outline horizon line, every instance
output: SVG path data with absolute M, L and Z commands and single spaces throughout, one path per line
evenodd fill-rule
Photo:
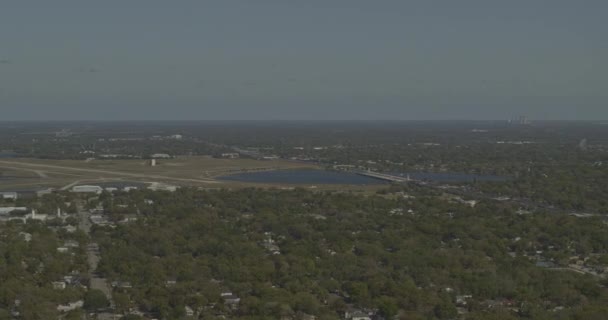
M 31 122 L 507 122 L 516 121 L 517 117 L 513 119 L 193 119 L 105 119 L 15 119 L 11 120 L 1 119 L 0 123 Z M 536 119 L 528 118 L 527 121 L 534 122 L 607 122 L 608 119 Z

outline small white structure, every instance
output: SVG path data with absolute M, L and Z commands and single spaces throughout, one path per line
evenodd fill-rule
M 64 218 L 68 215 L 66 214 L 64 214 L 61 209 L 61 208 L 58 207 L 57 209 L 56 216 L 58 218 Z
M 0 207 L 0 215 L 4 215 L 16 211 L 26 212 L 29 209 L 26 207 Z
M 477 204 L 478 202 L 475 200 L 467 200 L 469 201 L 464 201 L 463 204 L 470 206 L 472 208 L 474 208 Z
M 155 167 L 157 165 L 156 160 L 157 159 L 151 159 L 150 161 L 150 165 L 151 167 Z
M 17 200 L 18 196 L 19 195 L 15 192 L 0 192 L 0 198 L 7 200 L 9 199 L 12 200 Z
M 57 250 L 59 253 L 67 253 L 69 250 L 69 248 L 65 247 L 58 247 Z
M 104 226 L 104 225 L 108 225 L 109 221 L 108 220 L 105 216 L 96 214 L 90 216 L 90 221 L 94 224 Z
M 168 154 L 164 154 L 158 153 L 156 154 L 152 154 L 150 157 L 153 159 L 170 159 L 171 157 L 172 156 Z
M 23 239 L 26 242 L 30 242 L 32 239 L 32 234 L 24 232 L 20 232 L 19 234 Z
M 156 182 L 152 182 L 148 187 L 149 190 L 156 191 L 165 191 L 174 192 L 177 190 L 177 186 L 175 186 L 163 183 Z
M 62 281 L 54 281 L 56 282 L 52 282 L 53 289 L 58 290 L 62 290 L 66 289 L 66 282 Z
M 46 221 L 48 217 L 48 215 L 46 214 L 37 214 L 35 209 L 33 209 L 30 214 L 26 216 L 26 219 L 29 219 L 39 221 Z
M 84 306 L 84 302 L 83 300 L 79 300 L 79 301 L 74 302 L 66 304 L 67 305 L 59 305 L 57 308 L 58 311 L 63 312 L 67 312 L 75 310 Z
M 74 186 L 72 189 L 72 192 L 79 193 L 94 193 L 98 194 L 102 193 L 103 189 L 103 188 L 99 186 L 87 185 L 82 185 L 78 186 Z
M 128 192 L 134 190 L 138 190 L 139 188 L 135 186 L 126 186 L 122 189 L 126 192 Z
M 195 313 L 194 314 L 194 310 L 191 307 L 187 306 L 185 306 L 185 315 L 188 317 L 193 317 Z
M 77 241 L 73 240 L 68 240 L 64 242 L 64 247 L 71 248 L 78 248 L 80 245 Z
M 239 153 L 222 153 L 221 156 L 222 158 L 235 159 L 239 158 Z
M 237 309 L 240 302 L 240 298 L 239 298 L 231 292 L 223 292 L 222 294 L 221 292 L 221 297 L 224 301 L 224 303 L 232 309 Z

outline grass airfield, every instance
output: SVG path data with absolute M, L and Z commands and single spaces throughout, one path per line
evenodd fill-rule
M 173 159 L 163 159 L 157 160 L 157 166 L 150 166 L 149 161 L 140 159 L 134 160 L 54 160 L 17 158 L 0 160 L 0 190 L 24 190 L 42 188 L 68 188 L 76 184 L 81 184 L 119 181 L 156 182 L 180 186 L 223 187 L 222 186 L 236 187 L 243 184 L 232 182 L 226 182 L 215 179 L 220 176 L 243 172 L 277 170 L 305 168 L 317 168 L 315 165 L 281 160 L 225 159 L 219 159 L 207 157 L 181 157 Z

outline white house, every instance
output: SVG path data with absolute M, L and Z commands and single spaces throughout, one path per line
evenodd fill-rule
M 63 281 L 56 281 L 52 282 L 53 289 L 60 290 L 64 290 L 66 287 L 66 283 Z
M 59 305 L 57 308 L 58 311 L 63 312 L 67 312 L 75 310 L 84 306 L 84 302 L 83 300 L 79 300 L 79 301 L 69 303 L 65 305 Z

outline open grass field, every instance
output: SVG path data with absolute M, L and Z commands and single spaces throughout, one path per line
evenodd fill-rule
M 15 159 L 0 160 L 0 176 L 5 178 L 0 179 L 0 190 L 43 188 L 41 187 L 66 188 L 73 184 L 118 181 L 159 182 L 181 186 L 186 185 L 199 186 L 225 184 L 214 178 L 227 174 L 251 171 L 292 169 L 301 168 L 314 168 L 314 165 L 283 160 L 219 159 L 204 157 L 184 157 L 173 159 L 157 160 L 157 165 L 153 167 L 146 160 L 94 160 L 90 161 L 74 160 Z

